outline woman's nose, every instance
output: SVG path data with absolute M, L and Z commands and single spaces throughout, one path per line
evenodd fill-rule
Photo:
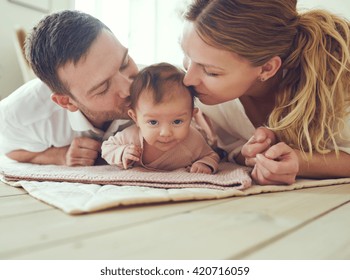
M 196 74 L 196 70 L 192 65 L 188 64 L 187 67 L 187 71 L 184 77 L 183 82 L 186 86 L 195 86 L 199 84 L 199 79 Z

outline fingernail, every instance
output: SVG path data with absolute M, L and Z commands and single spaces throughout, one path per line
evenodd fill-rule
M 252 136 L 248 141 L 248 143 L 253 144 L 251 143 L 255 143 L 255 141 L 256 141 L 254 136 Z

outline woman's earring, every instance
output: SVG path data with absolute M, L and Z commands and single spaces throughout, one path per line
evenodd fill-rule
M 263 77 L 259 77 L 259 80 L 262 82 L 266 81 L 265 80 L 265 78 Z

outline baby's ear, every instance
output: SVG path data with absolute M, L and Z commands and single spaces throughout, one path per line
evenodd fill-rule
M 193 116 L 197 114 L 199 110 L 198 108 L 193 108 L 192 115 Z
M 133 109 L 129 109 L 128 111 L 128 115 L 129 115 L 131 119 L 132 117 L 132 120 L 136 123 L 137 123 L 137 119 L 135 111 Z

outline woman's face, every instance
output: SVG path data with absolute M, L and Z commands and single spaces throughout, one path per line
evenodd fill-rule
M 232 52 L 218 49 L 207 44 L 198 36 L 193 23 L 186 23 L 183 32 L 183 36 L 181 41 L 181 45 L 184 52 L 184 66 L 187 71 L 184 81 L 185 85 L 194 87 L 199 95 L 197 95 L 201 102 L 208 105 L 212 105 L 221 103 L 238 98 L 244 95 L 255 95 L 256 87 L 258 83 L 258 78 L 261 71 L 261 67 L 255 67 L 251 65 L 249 61 L 238 55 Z

